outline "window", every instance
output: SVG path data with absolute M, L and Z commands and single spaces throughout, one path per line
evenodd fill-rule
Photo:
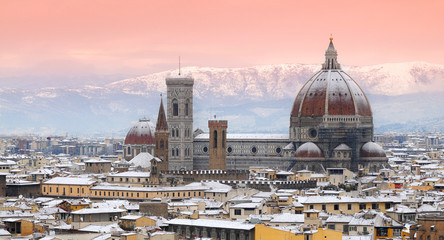
M 188 116 L 189 114 L 189 103 L 190 103 L 189 99 L 187 99 L 185 105 L 185 115 Z
M 391 205 L 390 203 L 385 203 L 385 208 L 388 209 L 392 206 Z
M 43 192 L 46 192 L 46 187 L 43 187 Z
M 347 207 L 348 210 L 351 210 L 352 208 L 352 204 L 348 204 Z
M 315 207 L 313 205 L 309 205 L 309 208 L 312 209 Z
M 256 153 L 257 152 L 257 148 L 256 147 L 252 147 L 251 151 L 252 153 Z
M 178 107 L 178 103 L 177 99 L 173 99 L 172 101 L 173 109 L 173 116 L 178 116 L 179 111 Z
M 241 209 L 235 209 L 234 211 L 234 215 L 241 215 Z
M 225 142 L 225 135 L 226 135 L 225 131 L 222 131 L 222 147 L 225 148 L 226 147 L 225 144 L 226 140 Z
M 217 132 L 218 131 L 214 130 L 213 135 L 213 141 L 214 143 L 213 148 L 217 148 L 217 144 L 218 146 L 217 141 Z
M 325 211 L 326 211 L 326 205 L 324 203 L 322 206 L 322 210 Z
M 333 224 L 328 224 L 328 229 L 335 230 L 335 225 Z
M 377 203 L 373 203 L 372 205 L 372 209 L 379 209 L 379 204 Z
M 366 209 L 366 204 L 365 203 L 361 203 L 360 205 L 359 203 L 359 209 L 361 210 Z
M 164 148 L 164 141 L 162 140 L 160 140 L 160 149 L 163 150 Z
M 334 206 L 334 210 L 339 210 L 339 204 L 335 204 Z

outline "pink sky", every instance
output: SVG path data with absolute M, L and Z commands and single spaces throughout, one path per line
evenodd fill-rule
M 367 1 L 345 0 L 319 1 L 287 1 L 229 0 L 225 1 L 197 0 L 158 1 L 136 0 L 123 1 L 107 0 L 0 0 L 0 77 L 27 75 L 31 76 L 46 75 L 118 74 L 139 75 L 175 68 L 180 54 L 183 66 L 240 67 L 266 64 L 293 63 L 322 64 L 330 33 L 333 34 L 335 46 L 338 50 L 340 63 L 348 65 L 365 65 L 392 62 L 423 61 L 444 64 L 444 14 L 444 1 L 377 0 Z

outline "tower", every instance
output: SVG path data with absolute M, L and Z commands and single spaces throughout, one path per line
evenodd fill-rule
M 161 99 L 156 126 L 155 136 L 156 142 L 155 153 L 155 157 L 156 157 L 163 161 L 161 162 L 156 166 L 158 167 L 157 172 L 166 171 L 168 170 L 168 137 L 169 133 L 168 130 L 168 126 L 166 116 L 164 109 L 162 97 Z
M 210 132 L 209 139 L 209 169 L 217 169 L 226 170 L 226 150 L 227 120 L 208 120 L 209 134 Z
M 193 170 L 193 91 L 194 79 L 190 77 L 185 77 L 178 75 L 180 76 L 166 78 L 167 92 L 167 119 L 169 132 L 168 143 L 168 168 L 171 170 L 181 170 L 179 169 Z

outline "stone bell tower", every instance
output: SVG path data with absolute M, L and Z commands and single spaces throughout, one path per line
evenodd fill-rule
M 178 76 L 166 78 L 167 92 L 167 119 L 169 132 L 168 145 L 168 154 L 169 170 L 193 170 L 193 91 L 194 79 L 190 77 L 186 77 L 179 75 Z

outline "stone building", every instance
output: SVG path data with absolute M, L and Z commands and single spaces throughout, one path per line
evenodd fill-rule
M 224 239 L 229 240 L 241 239 L 246 240 L 254 240 L 255 233 L 254 231 L 255 225 L 222 220 L 196 219 L 197 220 L 183 219 L 176 219 L 168 220 L 168 231 L 175 232 L 179 235 L 187 239 L 198 238 Z
M 169 170 L 178 170 L 182 169 L 191 170 L 193 169 L 193 91 L 194 79 L 189 77 L 185 77 L 178 75 L 180 76 L 166 78 L 167 92 L 167 119 L 169 132 L 168 145 L 168 166 Z
M 85 172 L 88 173 L 97 173 L 95 174 L 102 173 L 107 173 L 111 172 L 111 161 L 100 159 L 91 159 L 86 161 L 85 162 Z
M 418 216 L 417 220 L 417 224 L 410 226 L 410 239 L 415 240 L 444 240 L 444 214 L 425 214 Z
M 283 169 L 293 169 L 298 170 L 307 168 L 317 171 L 323 171 L 327 168 L 347 168 L 355 171 L 361 168 L 367 168 L 373 171 L 378 170 L 387 160 L 385 153 L 379 145 L 373 142 L 373 118 L 370 104 L 365 94 L 356 82 L 342 70 L 337 60 L 337 52 L 334 47 L 332 37 L 325 55 L 325 60 L 320 71 L 316 73 L 309 79 L 296 96 L 290 115 L 289 134 L 227 134 L 226 153 L 226 169 L 247 169 L 251 166 L 271 166 Z M 194 169 L 207 169 L 211 167 L 209 163 L 211 133 L 201 133 L 194 138 Z

